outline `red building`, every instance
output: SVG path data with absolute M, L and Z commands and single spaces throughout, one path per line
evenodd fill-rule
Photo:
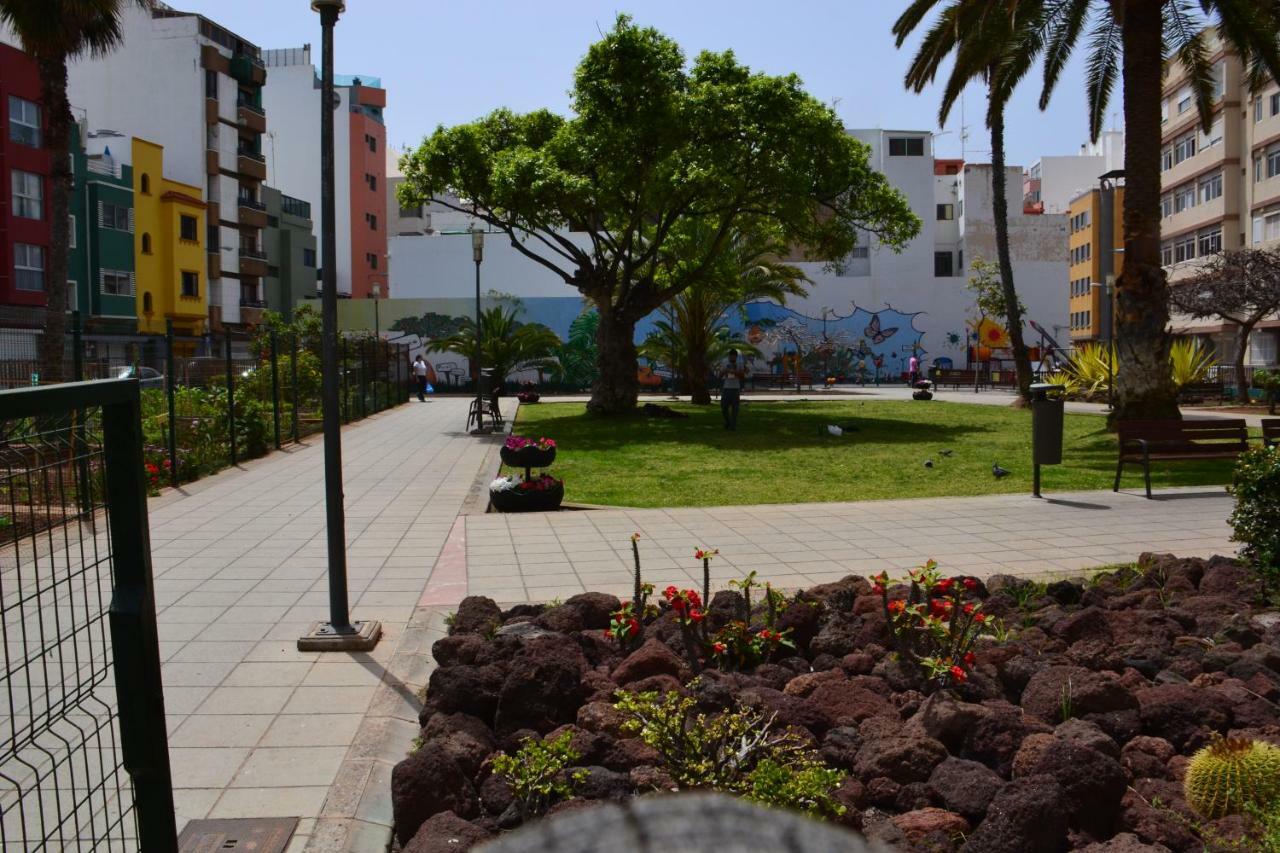
M 42 307 L 46 305 L 46 283 L 50 257 L 50 155 L 44 147 L 47 119 L 37 65 L 33 59 L 14 47 L 0 43 L 0 305 Z

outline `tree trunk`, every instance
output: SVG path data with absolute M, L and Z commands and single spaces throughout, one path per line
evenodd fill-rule
M 691 397 L 691 403 L 698 405 L 710 405 L 711 397 L 707 381 L 708 371 L 706 345 L 700 347 L 696 346 L 691 348 L 688 357 L 686 385 Z
M 592 395 L 587 404 L 588 413 L 600 415 L 616 415 L 631 412 L 636 407 L 638 395 L 638 362 L 634 338 L 636 321 L 609 305 L 598 305 L 600 319 L 597 332 L 597 375 L 592 386 Z
M 1245 368 L 1245 362 L 1247 355 L 1250 335 L 1258 321 L 1252 320 L 1237 325 L 1237 335 L 1234 348 L 1233 362 L 1236 384 L 1236 396 L 1238 400 L 1246 404 L 1248 403 L 1248 379 Z
M 1004 141 L 1004 116 L 1002 107 L 995 107 L 990 112 L 989 118 L 992 146 L 992 179 L 994 223 L 998 260 L 1006 310 L 1006 325 L 1014 355 L 1019 394 L 1023 401 L 1029 401 L 1032 375 L 1029 355 L 1023 336 L 1023 321 L 1014 281 L 1009 240 Z
M 1116 284 L 1116 337 L 1118 365 L 1115 408 L 1112 421 L 1136 419 L 1181 419 L 1170 368 L 1169 291 L 1166 275 L 1160 264 L 1160 104 L 1163 68 L 1162 55 L 1163 3 L 1159 0 L 1126 0 L 1123 11 L 1123 80 L 1126 184 L 1123 215 L 1125 249 L 1123 267 Z
M 69 207 L 72 180 L 69 144 L 72 118 L 67 96 L 67 70 L 65 56 L 53 56 L 37 59 L 48 117 L 46 136 L 47 147 L 51 155 L 50 196 L 51 245 L 45 265 L 45 290 L 47 301 L 44 330 L 40 342 L 40 358 L 43 381 L 59 382 L 64 380 L 68 261 L 70 236 Z

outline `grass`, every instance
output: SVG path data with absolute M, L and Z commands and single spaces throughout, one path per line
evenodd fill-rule
M 737 432 L 725 432 L 718 406 L 671 405 L 689 419 L 652 419 L 639 416 L 610 419 L 590 418 L 580 402 L 520 406 L 515 434 L 555 438 L 559 450 L 552 473 L 565 479 L 567 501 L 633 507 L 706 506 L 1031 493 L 1030 410 L 934 401 L 760 402 L 744 401 Z M 1042 467 L 1042 488 L 1046 493 L 1111 488 L 1116 461 L 1115 441 L 1098 415 L 1066 414 L 1063 465 Z M 1217 485 L 1229 482 L 1232 464 L 1228 459 L 1152 465 L 1153 487 Z M 1121 489 L 1141 491 L 1141 467 L 1127 466 Z M 856 427 L 839 438 L 826 434 L 827 424 Z M 995 461 L 1013 473 L 998 481 L 990 471 Z

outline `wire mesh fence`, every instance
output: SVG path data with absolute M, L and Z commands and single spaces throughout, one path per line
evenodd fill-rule
M 0 627 L 5 662 L 0 674 L 0 849 L 30 851 L 176 849 L 150 566 L 136 386 L 128 381 L 0 391 Z M 118 660 L 113 650 L 128 649 Z

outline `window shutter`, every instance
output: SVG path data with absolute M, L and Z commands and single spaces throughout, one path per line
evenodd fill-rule
M 105 271 L 100 269 L 99 272 L 99 287 L 100 293 L 105 293 Z
M 128 212 L 128 230 L 130 234 L 134 233 L 134 209 L 129 207 Z
M 129 272 L 129 296 L 134 297 L 136 296 L 136 272 Z M 132 219 L 132 210 L 131 212 L 131 221 Z
M 103 201 L 99 200 L 97 204 L 98 216 L 98 225 L 100 229 L 105 226 Z

